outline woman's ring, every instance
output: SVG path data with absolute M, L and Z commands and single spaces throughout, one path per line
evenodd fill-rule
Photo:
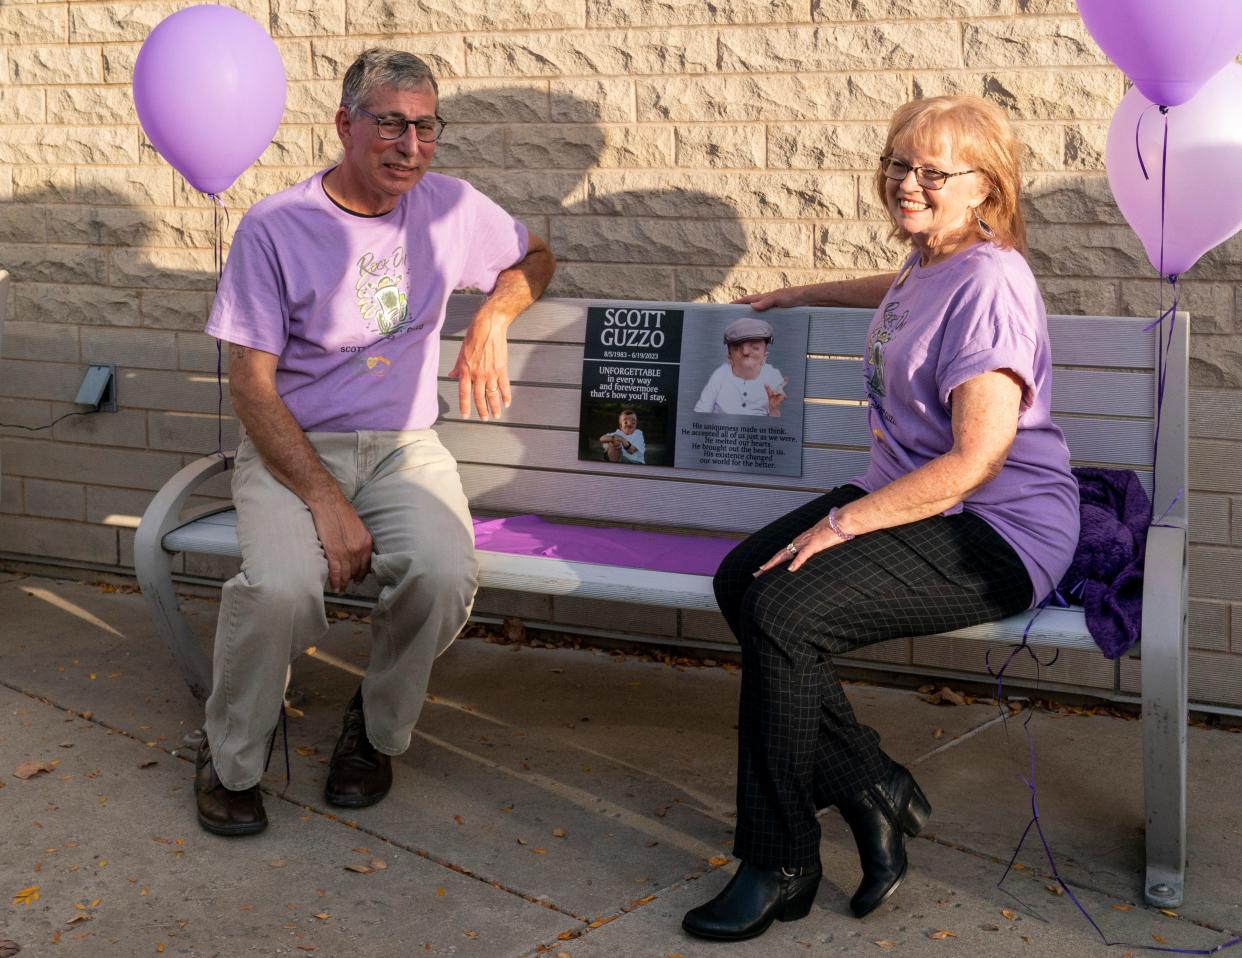
M 785 551 L 791 556 L 793 556 L 797 554 L 800 548 L 792 542 L 785 547 Z
M 493 387 L 486 390 L 487 393 L 496 393 L 500 392 L 499 388 Z

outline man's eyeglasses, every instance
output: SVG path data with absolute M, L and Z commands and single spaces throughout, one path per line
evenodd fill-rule
M 906 163 L 893 157 L 880 157 L 880 168 L 884 175 L 890 179 L 897 181 L 903 181 L 912 169 L 915 174 L 917 183 L 926 190 L 940 190 L 949 178 L 976 172 L 976 170 L 969 170 L 957 172 L 947 172 L 933 168 L 920 166 L 913 167 Z
M 379 138 L 386 140 L 396 140 L 404 136 L 408 127 L 414 127 L 416 138 L 422 142 L 435 142 L 440 137 L 447 122 L 438 116 L 409 119 L 399 116 L 380 116 L 358 106 L 357 111 L 373 119 L 378 129 Z

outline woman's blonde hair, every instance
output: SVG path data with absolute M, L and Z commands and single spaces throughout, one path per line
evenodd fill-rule
M 976 209 L 978 215 L 990 228 L 993 235 L 979 234 L 1002 247 L 1026 252 L 1026 230 L 1020 207 L 1020 145 L 1004 110 L 989 101 L 974 96 L 942 96 L 912 101 L 898 108 L 892 117 L 883 153 L 886 158 L 896 151 L 919 149 L 935 151 L 946 150 L 961 164 L 985 177 L 990 188 L 988 196 Z M 887 208 L 884 173 L 877 169 L 874 186 L 882 204 Z M 895 227 L 894 235 L 908 240 L 907 232 Z

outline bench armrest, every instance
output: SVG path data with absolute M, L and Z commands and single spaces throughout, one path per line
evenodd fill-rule
M 181 469 L 162 487 L 145 510 L 134 540 L 135 572 L 143 595 L 162 639 L 168 647 L 192 692 L 201 701 L 205 701 L 211 687 L 211 662 L 205 651 L 200 647 L 180 610 L 172 581 L 171 555 L 163 548 L 164 537 L 173 530 L 193 520 L 231 507 L 227 505 L 211 504 L 184 512 L 186 502 L 205 481 L 229 468 L 231 457 L 213 455 L 199 459 Z
M 194 461 L 180 470 L 164 484 L 145 510 L 135 537 L 135 551 L 161 547 L 164 536 L 176 528 L 213 513 L 230 509 L 230 505 L 210 504 L 185 512 L 185 505 L 198 487 L 211 478 L 229 468 L 234 456 L 213 454 Z

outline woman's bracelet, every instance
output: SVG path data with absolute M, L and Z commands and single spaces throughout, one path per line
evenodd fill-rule
M 827 523 L 831 531 L 843 541 L 849 541 L 856 537 L 855 534 L 848 533 L 842 529 L 838 523 L 838 517 L 839 511 L 838 507 L 832 507 L 829 512 L 827 518 Z

